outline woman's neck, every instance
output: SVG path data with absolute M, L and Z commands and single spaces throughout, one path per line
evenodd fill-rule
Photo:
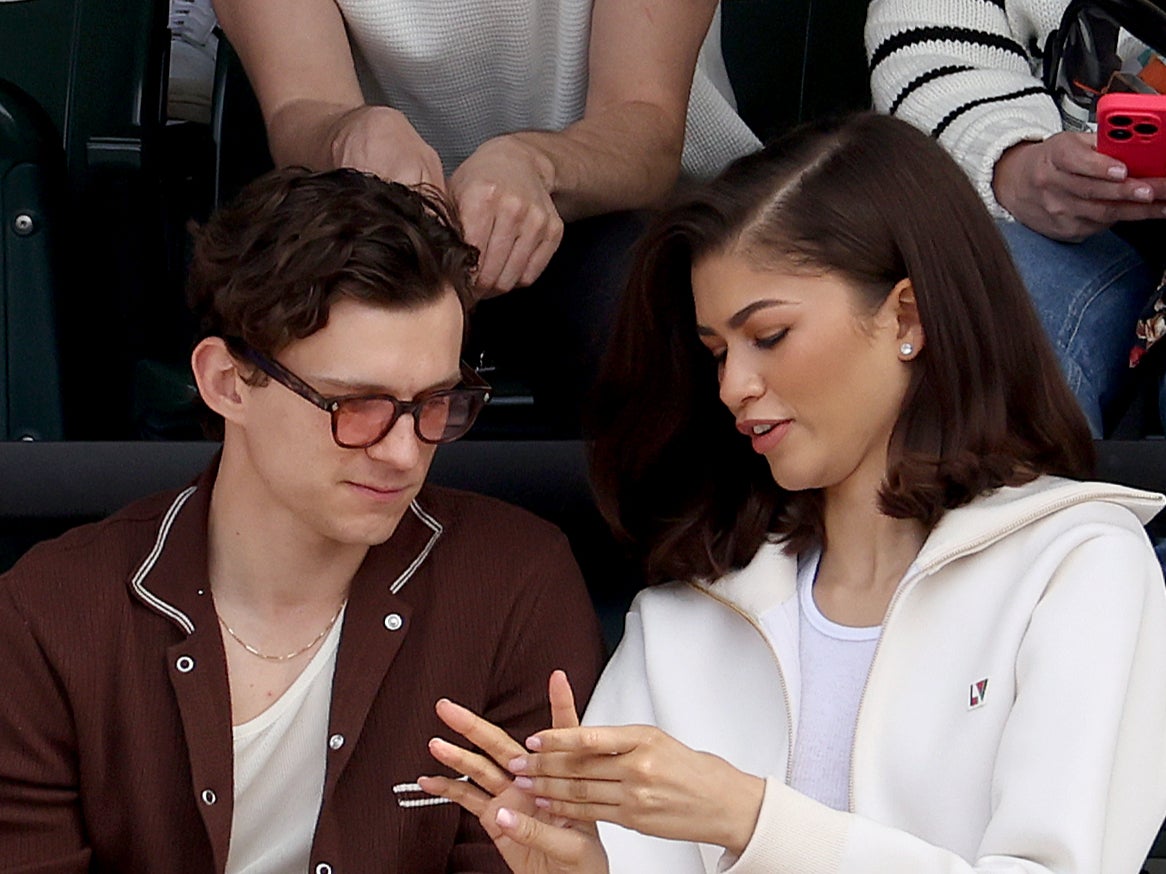
M 868 626 L 880 624 L 898 584 L 923 545 L 927 531 L 919 520 L 891 518 L 879 510 L 877 487 L 862 491 L 828 492 L 824 504 L 825 546 L 814 587 L 814 596 L 819 609 L 830 619 L 843 625 Z

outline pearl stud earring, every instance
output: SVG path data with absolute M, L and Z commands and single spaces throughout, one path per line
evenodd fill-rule
M 912 344 L 908 342 L 903 342 L 900 347 L 900 353 L 904 356 L 911 356 L 914 352 L 914 348 Z

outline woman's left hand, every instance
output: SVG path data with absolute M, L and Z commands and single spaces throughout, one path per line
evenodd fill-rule
M 742 772 L 718 756 L 693 750 L 651 725 L 612 727 L 555 728 L 539 732 L 525 742 L 529 751 L 508 761 L 508 769 L 516 776 L 515 785 L 534 796 L 536 805 L 547 812 L 576 821 L 609 821 L 652 836 L 716 844 L 738 855 L 744 850 L 755 828 L 764 792 L 764 779 Z

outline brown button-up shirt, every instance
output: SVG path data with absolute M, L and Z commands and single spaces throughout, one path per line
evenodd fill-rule
M 226 661 L 207 579 L 207 515 L 214 473 L 208 472 L 193 487 L 141 500 L 103 522 L 82 527 L 32 550 L 0 582 L 0 870 L 27 872 L 223 872 L 232 822 L 233 745 Z M 312 874 L 502 872 L 507 870 L 475 819 L 449 803 L 431 803 L 415 786 L 418 775 L 445 772 L 426 752 L 429 737 L 456 739 L 436 718 L 432 705 L 443 695 L 465 704 L 520 739 L 550 724 L 545 684 L 552 669 L 565 668 L 584 701 L 601 667 L 602 646 L 595 616 L 565 538 L 547 522 L 493 499 L 427 485 L 388 542 L 370 550 L 351 586 L 333 682 L 323 798 L 311 853 Z

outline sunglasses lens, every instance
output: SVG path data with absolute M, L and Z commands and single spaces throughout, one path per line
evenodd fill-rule
M 416 432 L 423 441 L 430 443 L 450 442 L 463 436 L 473 424 L 485 401 L 483 392 L 471 389 L 455 389 L 426 398 L 412 413 L 416 420 Z M 400 413 L 400 406 L 389 398 L 371 397 L 367 398 L 349 398 L 341 402 L 334 415 L 335 439 L 341 446 L 349 448 L 363 448 L 381 440 L 394 425 Z
M 456 405 L 455 399 L 448 392 L 443 394 L 427 399 L 415 413 L 417 424 L 416 428 L 421 437 L 428 442 L 440 442 L 447 439 L 447 430 L 456 430 L 457 422 L 452 418 Z
M 470 429 L 483 405 L 482 393 L 474 390 L 455 389 L 431 399 L 425 403 L 419 412 L 418 429 L 423 439 L 435 443 L 452 441 L 461 437 Z
M 362 447 L 370 445 L 383 437 L 392 426 L 398 414 L 397 404 L 387 398 L 354 398 L 347 399 L 341 403 L 334 416 L 335 437 L 339 444 L 346 447 Z

